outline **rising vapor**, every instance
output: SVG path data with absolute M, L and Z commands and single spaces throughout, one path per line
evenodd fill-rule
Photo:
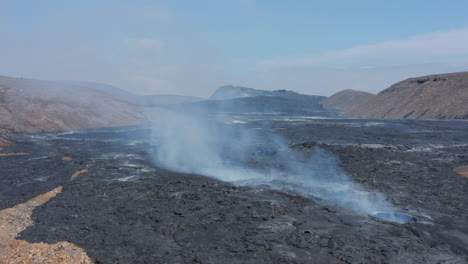
M 307 154 L 292 149 L 285 138 L 271 132 L 259 132 L 238 124 L 233 124 L 227 115 L 219 115 L 208 114 L 201 111 L 195 112 L 159 110 L 155 113 L 151 151 L 156 165 L 171 170 L 186 173 L 192 173 L 204 175 L 235 184 L 252 186 L 259 185 L 267 185 L 271 188 L 282 191 L 291 191 L 313 199 L 315 198 L 350 209 L 359 213 L 372 215 L 379 212 L 386 212 L 391 214 L 395 212 L 393 205 L 386 200 L 383 194 L 375 191 L 368 191 L 352 181 L 350 177 L 340 170 L 338 158 L 326 150 L 318 148 Z

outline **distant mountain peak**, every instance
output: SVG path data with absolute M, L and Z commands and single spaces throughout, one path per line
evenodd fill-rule
M 220 87 L 213 93 L 209 99 L 216 100 L 222 100 L 249 97 L 258 96 L 264 93 L 265 91 L 241 86 L 229 85 L 225 85 Z
M 241 86 L 233 85 L 225 85 L 220 87 L 213 93 L 209 99 L 214 100 L 225 100 L 230 99 L 250 97 L 263 96 L 280 96 L 290 94 L 298 94 L 298 93 L 284 89 L 271 91 L 251 88 Z

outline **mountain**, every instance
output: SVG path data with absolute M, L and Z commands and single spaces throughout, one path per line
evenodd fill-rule
M 38 80 L 0 76 L 0 136 L 4 136 L 19 132 L 29 132 L 80 129 L 99 127 L 120 126 L 138 124 L 147 120 L 142 108 L 123 101 L 110 93 L 84 85 L 69 83 Z
M 268 96 L 271 92 L 269 91 L 261 90 L 250 88 L 240 86 L 226 85 L 219 88 L 213 93 L 209 99 L 212 100 L 222 100 L 240 98 L 250 97 L 261 96 Z
M 137 95 L 127 91 L 111 85 L 107 84 L 90 82 L 74 81 L 67 81 L 65 82 L 60 82 L 68 85 L 71 84 L 76 85 L 82 88 L 88 88 L 111 94 L 112 95 L 119 100 L 129 103 L 142 106 L 157 105 L 175 104 L 192 102 L 196 102 L 204 100 L 204 99 L 198 97 L 190 96 L 183 96 L 167 94 L 149 95 Z
M 312 112 L 320 112 L 325 111 L 319 103 L 309 103 L 302 101 L 289 99 L 280 97 L 266 96 L 255 96 L 257 97 L 238 98 L 227 100 L 210 100 L 194 103 L 176 105 L 172 108 L 194 111 L 211 112 L 209 113 L 218 112 L 250 112 L 273 113 L 281 112 L 282 113 L 291 113 L 304 114 Z
M 320 103 L 326 97 L 320 96 L 299 94 L 293 91 L 284 90 L 268 91 L 236 86 L 223 86 L 216 90 L 209 100 L 199 102 L 182 104 L 173 107 L 173 109 L 178 109 L 198 111 L 219 112 L 257 112 L 268 113 L 277 112 L 295 114 L 334 115 L 337 113 L 333 111 L 325 110 Z
M 341 110 L 342 111 L 349 111 L 354 107 L 362 104 L 374 96 L 374 94 L 366 92 L 347 89 L 334 94 L 320 102 L 325 108 Z
M 204 99 L 198 97 L 190 96 L 171 95 L 167 94 L 160 94 L 162 95 L 158 95 L 140 96 L 142 97 L 141 104 L 144 105 L 163 105 L 174 104 L 189 103 L 203 101 Z
M 301 94 L 290 90 L 278 90 L 270 91 L 244 87 L 240 86 L 225 85 L 219 88 L 210 96 L 209 100 L 224 100 L 240 98 L 244 98 L 261 96 L 266 97 L 280 97 L 297 100 L 304 101 L 308 101 L 314 103 L 316 103 L 326 98 L 327 97 L 322 96 Z
M 348 111 L 344 115 L 367 118 L 428 118 L 451 119 L 468 119 L 468 72 L 458 72 L 460 73 L 441 74 L 431 75 L 415 78 L 411 78 L 395 84 L 379 93 L 368 100 Z
M 257 89 L 238 86 L 227 85 L 219 88 L 210 96 L 209 100 L 224 100 L 231 99 L 252 97 L 263 96 L 280 97 L 301 100 L 318 100 L 326 98 L 322 96 L 308 95 L 300 94 L 296 92 L 287 90 L 276 90 L 272 91 L 262 90 Z

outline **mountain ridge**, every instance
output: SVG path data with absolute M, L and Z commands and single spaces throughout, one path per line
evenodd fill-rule
M 344 113 L 344 115 L 365 118 L 405 118 L 416 119 L 425 118 L 448 119 L 468 119 L 468 72 L 456 72 L 458 73 L 438 74 L 409 78 L 397 83 L 382 91 L 368 100 Z
M 346 89 L 336 93 L 324 99 L 321 103 L 325 108 L 336 109 L 342 111 L 347 111 L 351 110 L 355 106 L 363 104 L 367 100 L 376 95 L 371 93 L 367 92 L 350 89 Z
M 301 94 L 291 90 L 282 89 L 280 90 L 273 90 L 273 91 L 257 89 L 246 87 L 229 85 L 225 85 L 218 88 L 209 98 L 209 100 L 227 100 L 231 99 L 251 97 L 262 96 L 271 96 L 291 98 L 299 99 L 305 97 L 317 99 L 321 98 L 324 99 L 324 96 L 313 95 Z
M 122 126 L 142 124 L 147 121 L 148 117 L 142 107 L 125 102 L 109 93 L 92 88 L 75 84 L 51 81 L 0 76 L 0 150 L 11 145 L 4 137 L 18 133 L 22 133 L 61 130 L 71 130 L 104 127 Z

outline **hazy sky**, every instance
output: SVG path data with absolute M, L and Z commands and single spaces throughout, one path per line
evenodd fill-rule
M 468 70 L 468 1 L 404 0 L 329 0 L 325 1 L 299 0 L 295 1 L 273 0 L 125 0 L 82 0 L 78 1 L 48 0 L 0 0 L 0 75 L 18 76 L 54 80 L 83 80 L 109 83 L 140 94 L 159 94 L 163 93 L 208 96 L 220 85 L 231 84 L 263 89 L 288 89 L 310 94 L 330 95 L 343 89 L 354 89 L 377 92 L 400 80 L 414 76 L 436 73 Z

